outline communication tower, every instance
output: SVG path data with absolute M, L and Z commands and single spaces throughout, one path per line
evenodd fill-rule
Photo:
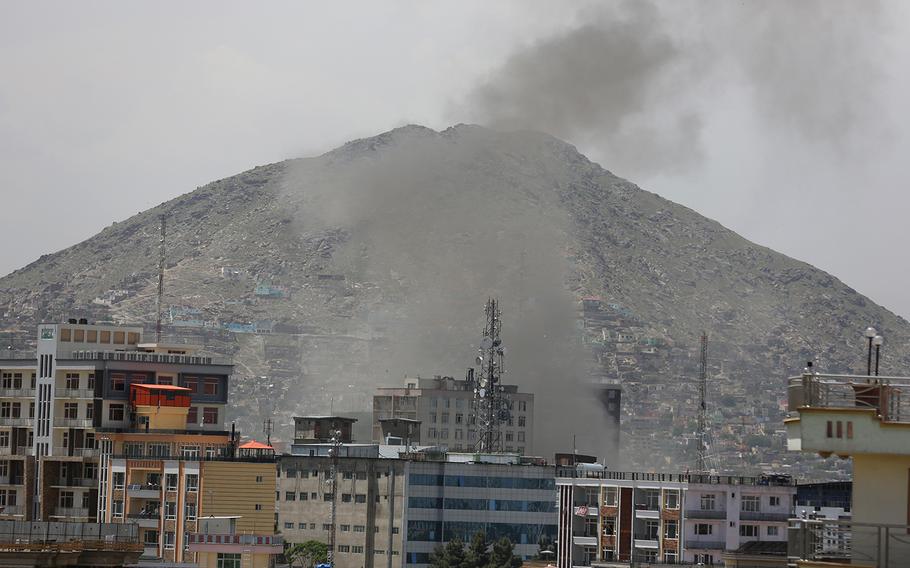
M 159 253 L 158 276 L 158 282 L 156 306 L 156 343 L 160 343 L 162 334 L 162 312 L 164 288 L 164 283 L 166 255 L 166 217 L 163 213 L 160 217 L 160 242 Z
M 502 344 L 501 336 L 501 312 L 497 299 L 489 298 L 485 308 L 486 321 L 478 355 L 475 360 L 478 369 L 476 375 L 473 368 L 469 369 L 467 375 L 468 382 L 473 391 L 472 420 L 477 431 L 476 451 L 486 453 L 502 452 L 501 424 L 509 420 L 511 413 L 511 404 L 503 395 L 503 387 L 501 383 L 501 377 L 504 372 L 504 364 L 505 348 Z
M 706 407 L 707 385 L 707 371 L 708 339 L 707 332 L 702 332 L 700 343 L 701 351 L 699 385 L 699 402 L 697 432 L 698 442 L 696 461 L 696 469 L 698 473 L 708 473 L 707 457 L 706 453 L 707 449 L 707 414 Z

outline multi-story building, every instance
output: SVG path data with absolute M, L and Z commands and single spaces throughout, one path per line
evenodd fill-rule
M 422 566 L 429 564 L 429 555 L 437 546 L 457 537 L 468 542 L 476 531 L 484 532 L 490 538 L 508 537 L 516 544 L 515 553 L 528 559 L 537 553 L 540 536 L 556 537 L 555 487 L 552 467 L 515 455 L 489 455 L 446 453 L 435 447 L 352 444 L 339 445 L 336 474 L 336 544 L 335 563 L 340 568 Z M 279 458 L 278 527 L 285 539 L 292 542 L 315 540 L 329 542 L 331 532 L 332 484 L 332 461 L 325 440 L 301 438 L 293 447 L 294 455 Z M 305 418 L 297 424 L 310 423 Z
M 130 423 L 127 427 L 97 429 L 101 446 L 99 515 L 105 522 L 138 523 L 145 561 L 198 562 L 202 565 L 231 565 L 234 561 L 253 566 L 268 566 L 273 555 L 281 552 L 281 540 L 274 532 L 275 466 L 274 450 L 254 442 L 237 447 L 235 432 L 188 429 L 188 415 L 192 402 L 190 388 L 170 384 L 136 383 L 129 386 Z M 207 533 L 198 526 L 202 518 L 232 518 L 222 533 Z M 253 539 L 252 543 L 241 543 L 240 535 Z
M 808 367 L 803 374 L 789 379 L 788 414 L 786 420 L 788 449 L 816 454 L 825 457 L 853 458 L 851 521 L 810 519 L 797 521 L 794 532 L 795 548 L 804 555 L 801 566 L 814 566 L 816 561 L 867 562 L 873 566 L 890 566 L 889 559 L 910 559 L 910 545 L 906 540 L 910 518 L 910 399 L 902 394 L 910 391 L 910 378 L 861 375 L 837 375 L 814 372 Z M 831 531 L 849 531 L 849 544 L 833 556 L 822 543 L 837 542 Z
M 99 431 L 129 427 L 131 419 L 128 397 L 131 383 L 148 383 L 183 386 L 189 389 L 190 405 L 186 431 L 223 431 L 229 376 L 233 367 L 197 354 L 192 346 L 142 343 L 142 328 L 91 324 L 84 320 L 72 320 L 64 324 L 43 324 L 39 326 L 36 358 L 27 359 L 0 359 L 0 519 L 94 521 L 98 518 Z
M 747 542 L 758 541 L 785 543 L 787 539 L 787 522 L 796 488 L 791 479 L 782 476 L 742 477 L 678 474 L 616 472 L 605 470 L 596 463 L 558 468 L 556 483 L 559 495 L 559 529 L 557 559 L 559 568 L 614 562 L 722 563 L 724 551 L 735 551 Z
M 419 439 L 425 444 L 433 444 L 447 447 L 451 451 L 470 451 L 477 444 L 477 431 L 472 416 L 473 390 L 466 380 L 437 376 L 433 378 L 405 378 L 404 388 L 379 388 L 373 398 L 373 442 L 383 443 L 380 420 L 397 418 L 420 421 Z M 534 394 L 519 392 L 516 385 L 504 385 L 503 398 L 509 402 L 511 409 L 510 416 L 502 422 L 501 435 L 502 444 L 504 452 L 533 455 Z

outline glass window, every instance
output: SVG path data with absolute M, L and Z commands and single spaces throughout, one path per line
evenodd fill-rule
M 760 497 L 756 495 L 743 495 L 742 500 L 742 510 L 748 512 L 759 512 L 760 506 Z
M 241 568 L 241 553 L 219 553 L 217 555 L 217 561 L 216 568 Z
M 709 535 L 713 534 L 713 525 L 709 524 L 700 523 L 695 525 L 695 535 Z
M 109 408 L 109 420 L 114 421 L 124 421 L 124 404 L 111 404 Z
M 702 494 L 700 498 L 700 510 L 715 510 L 715 494 Z
M 758 537 L 758 525 L 742 524 L 740 526 L 740 537 Z
M 203 409 L 203 424 L 216 424 L 218 421 L 218 408 L 212 407 L 207 407 Z
M 679 492 L 676 490 L 667 490 L 665 494 L 665 508 L 670 509 L 675 509 L 679 508 Z
M 205 378 L 203 382 L 203 393 L 207 395 L 218 395 L 218 379 L 214 378 Z

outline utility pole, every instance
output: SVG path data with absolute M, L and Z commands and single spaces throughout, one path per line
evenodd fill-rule
M 273 423 L 271 418 L 267 418 L 263 423 L 263 431 L 267 438 L 267 445 L 271 446 L 270 438 L 273 428 Z
M 160 233 L 157 295 L 156 308 L 156 343 L 160 343 L 162 334 L 162 317 L 161 317 L 163 302 L 165 265 L 166 261 L 166 214 L 160 214 Z
M 699 384 L 699 403 L 697 433 L 698 441 L 696 464 L 696 469 L 698 473 L 708 473 L 707 469 L 706 448 L 706 431 L 707 421 L 706 410 L 707 376 L 708 336 L 703 331 L 700 342 L 701 352 Z

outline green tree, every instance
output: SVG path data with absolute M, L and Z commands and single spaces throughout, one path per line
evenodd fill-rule
M 519 568 L 522 564 L 522 559 L 514 554 L 514 545 L 508 538 L 502 537 L 493 544 L 492 551 L 490 555 L 490 560 L 488 564 L 488 568 Z
M 431 555 L 430 560 L 430 565 L 434 568 L 470 568 L 466 562 L 466 555 L 463 542 L 457 538 L 450 541 L 443 546 L 438 546 Z
M 303 543 L 296 543 L 287 547 L 285 551 L 285 556 L 290 566 L 297 568 L 310 568 L 319 563 L 327 562 L 328 556 L 328 545 L 318 541 L 310 540 Z
M 473 535 L 472 540 L 469 546 L 467 557 L 468 568 L 485 568 L 489 562 L 490 555 L 488 550 L 489 546 L 485 533 L 479 531 Z

